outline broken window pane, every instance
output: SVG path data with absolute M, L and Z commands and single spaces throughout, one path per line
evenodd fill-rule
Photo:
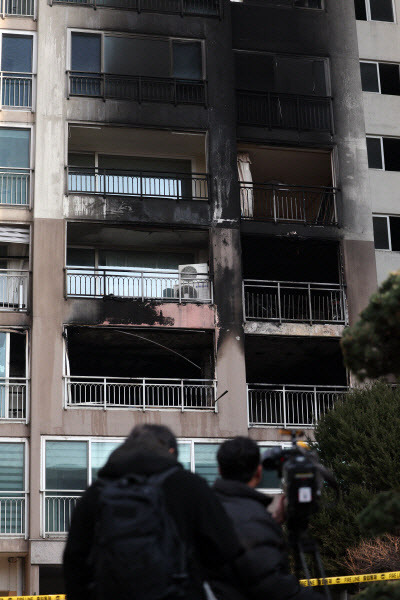
M 361 62 L 360 65 L 361 72 L 362 90 L 369 92 L 379 92 L 378 71 L 376 63 L 369 63 Z
M 369 0 L 370 4 L 371 20 L 394 22 L 393 5 L 393 0 Z
M 367 16 L 366 9 L 365 0 L 355 0 L 355 9 L 356 19 L 359 20 L 367 20 Z
M 396 95 L 400 95 L 400 69 L 398 64 L 391 64 L 379 63 L 379 71 L 381 87 L 381 93 L 384 94 Z
M 389 217 L 390 222 L 391 242 L 391 247 L 392 251 L 400 251 L 400 217 L 396 217 L 390 216 L 392 217 Z
M 400 171 L 400 138 L 383 138 L 383 147 L 385 162 L 385 171 Z
M 389 242 L 387 224 L 387 217 L 374 216 L 373 219 L 374 239 L 375 247 L 377 249 L 385 249 L 385 250 L 389 249 Z
M 370 138 L 368 136 L 366 140 L 367 142 L 368 164 L 369 168 L 382 169 L 383 167 L 381 148 L 381 142 L 380 138 Z

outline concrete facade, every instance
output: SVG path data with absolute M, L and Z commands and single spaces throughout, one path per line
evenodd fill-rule
M 395 173 L 376 172 L 376 184 L 367 163 L 366 133 L 387 134 L 378 127 L 380 97 L 364 99 L 366 119 L 364 123 L 359 58 L 377 59 L 366 41 L 362 47 L 362 29 L 372 31 L 375 23 L 356 23 L 353 5 L 347 0 L 326 0 L 323 10 L 279 6 L 279 2 L 253 3 L 208 2 L 215 15 L 182 15 L 166 11 L 117 10 L 115 0 L 106 8 L 38 0 L 33 18 L 8 15 L 1 23 L 2 30 L 35 32 L 33 111 L 20 106 L 3 108 L 0 127 L 31 129 L 31 206 L 17 206 L 5 196 L 0 208 L 0 224 L 16 229 L 30 226 L 28 306 L 0 299 L 0 334 L 28 330 L 25 401 L 30 411 L 1 413 L 0 444 L 25 443 L 25 488 L 13 492 L 24 495 L 22 528 L 9 516 L 9 531 L 0 532 L 0 582 L 4 559 L 25 558 L 24 578 L 14 572 L 4 592 L 48 593 L 60 564 L 71 508 L 81 490 L 49 486 L 51 476 L 63 469 L 59 453 L 46 461 L 46 449 L 56 442 L 85 444 L 87 482 L 94 476 L 88 466 L 96 461 L 93 444 L 120 442 L 136 423 L 162 423 L 174 429 L 189 467 L 213 477 L 216 444 L 234 435 L 249 435 L 265 446 L 283 441 L 278 429 L 285 424 L 312 428 L 315 419 L 347 385 L 347 376 L 340 359 L 339 340 L 345 324 L 355 321 L 377 284 L 371 210 L 378 210 L 370 190 L 387 186 L 388 202 L 381 210 L 394 211 Z M 206 83 L 205 102 L 173 101 L 167 96 L 140 101 L 125 96 L 138 93 L 132 82 L 121 98 L 102 96 L 98 81 L 106 81 L 104 61 L 91 93 L 77 93 L 70 80 L 72 34 L 101 34 L 200 42 Z M 323 61 L 326 90 L 323 98 L 286 88 L 264 90 L 261 75 L 251 91 L 243 87 L 238 66 L 240 52 L 248 56 L 250 68 L 271 56 L 284 60 Z M 177 297 L 176 283 L 168 284 L 166 293 L 145 291 L 143 280 L 158 268 L 141 261 L 146 257 L 164 256 L 175 262 L 173 279 L 178 281 L 178 256 L 193 265 L 208 263 L 213 297 L 204 301 Z M 242 179 L 248 186 L 238 185 L 237 146 L 258 161 L 259 180 Z M 268 171 L 262 152 L 290 152 L 290 162 L 278 177 Z M 188 193 L 185 173 L 166 167 L 148 168 L 152 175 L 137 175 L 141 159 L 180 164 L 191 173 Z M 313 151 L 329 157 L 328 180 L 322 170 L 318 186 L 312 178 L 323 162 L 313 163 Z M 100 161 L 124 158 L 114 175 L 102 171 Z M 267 123 L 266 91 L 274 112 L 279 101 L 276 122 Z M 68 155 L 94 162 L 72 171 Z M 7 270 L 16 269 L 13 249 L 6 248 Z M 295 171 L 296 157 L 301 155 L 310 175 Z M 93 264 L 72 262 L 73 253 L 93 257 Z M 387 267 L 386 257 L 377 253 L 378 274 Z M 165 193 L 158 191 L 168 177 L 175 182 Z M 291 396 L 303 406 L 299 414 L 290 406 Z M 132 191 L 139 180 L 148 195 Z M 117 194 L 105 189 L 106 183 L 119 186 Z M 15 406 L 17 396 L 9 396 L 7 407 Z M 60 577 L 53 593 L 63 593 Z M 398 25 L 385 24 L 396 37 Z M 142 275 L 133 275 L 132 259 Z M 167 277 L 164 264 L 157 277 Z M 291 112 L 297 97 L 297 117 Z M 385 107 L 395 115 L 396 104 Z

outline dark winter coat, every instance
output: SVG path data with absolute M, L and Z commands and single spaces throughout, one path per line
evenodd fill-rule
M 189 566 L 190 584 L 187 595 L 187 600 L 204 600 L 202 584 L 204 570 L 213 565 L 217 567 L 231 561 L 241 553 L 241 548 L 231 523 L 221 505 L 204 479 L 179 467 L 162 484 L 164 490 L 167 509 L 175 520 L 179 533 L 193 553 Z M 99 490 L 99 485 L 94 483 L 85 493 L 78 503 L 74 511 L 64 556 L 64 572 L 68 600 L 87 600 L 91 597 L 88 589 L 93 578 L 88 559 L 94 536 L 95 519 Z M 161 472 L 177 465 L 176 459 L 172 457 L 128 452 L 117 449 L 99 474 L 101 478 L 117 479 L 131 473 L 148 475 Z
M 296 577 L 290 574 L 288 559 L 282 528 L 266 510 L 271 501 L 270 498 L 243 483 L 237 481 L 218 479 L 213 488 L 229 516 L 232 520 L 240 541 L 245 551 L 244 560 L 251 565 L 254 580 L 252 584 L 251 593 L 269 600 L 322 600 L 322 596 L 312 590 L 301 587 Z M 228 585 L 226 576 L 221 582 L 216 572 L 213 576 L 212 586 L 219 600 L 242 600 L 249 597 L 249 590 L 246 586 L 242 587 L 242 594 Z

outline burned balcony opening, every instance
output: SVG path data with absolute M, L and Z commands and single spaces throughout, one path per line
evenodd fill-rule
M 339 340 L 331 340 L 311 338 L 280 338 L 272 336 L 246 336 L 246 363 L 248 394 L 249 426 L 313 427 L 320 417 L 333 406 L 335 401 L 347 392 L 347 379 L 340 348 Z
M 13 226 L 4 224 L 0 226 L 0 310 L 5 311 L 11 311 L 26 312 L 28 303 L 29 273 L 29 258 L 30 236 L 29 227 L 17 226 Z
M 315 150 L 300 150 L 259 146 L 252 144 L 238 144 L 238 173 L 240 184 L 241 219 L 273 222 L 278 223 L 301 223 L 312 226 L 322 226 L 337 225 L 337 208 L 336 204 L 337 190 L 333 186 L 331 155 L 329 151 Z
M 345 289 L 342 273 L 339 246 L 335 242 L 308 240 L 295 240 L 276 237 L 247 236 L 242 238 L 243 258 L 243 286 L 244 310 L 246 320 L 271 321 L 277 323 L 287 322 L 310 323 L 324 323 L 345 324 L 347 320 Z
M 209 248 L 208 231 L 200 230 L 158 229 L 140 229 L 127 226 L 106 226 L 99 224 L 69 223 L 67 229 L 66 276 L 66 296 L 78 298 L 121 298 L 146 301 L 185 303 L 212 303 L 212 284 L 209 269 Z
M 137 329 L 86 327 L 69 327 L 65 329 L 66 351 L 65 408 L 83 408 L 161 410 L 173 409 L 186 410 L 216 410 L 216 383 L 214 377 L 214 352 L 213 333 L 208 331 L 160 331 Z
M 22 329 L 2 329 L 0 332 L 0 421 L 26 421 L 28 417 L 28 409 L 27 405 L 28 391 L 27 366 L 27 332 Z
M 68 150 L 67 183 L 68 194 L 87 194 L 108 197 L 129 197 L 133 199 L 148 200 L 154 198 L 164 200 L 209 200 L 209 179 L 206 170 L 205 135 L 179 132 L 103 127 L 86 127 L 71 125 Z

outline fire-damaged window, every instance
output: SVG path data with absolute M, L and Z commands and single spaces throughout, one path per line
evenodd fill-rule
M 30 233 L 28 227 L 19 227 L 4 224 L 0 226 L 0 310 L 15 311 L 26 311 L 27 307 L 29 272 L 29 251 Z
M 328 96 L 327 61 L 322 58 L 275 55 L 259 52 L 245 52 L 239 51 L 235 53 L 236 75 L 236 87 L 243 90 L 252 90 L 304 95 Z
M 0 331 L 0 419 L 13 420 L 26 420 L 27 416 L 27 359 L 26 355 L 27 347 L 27 332 L 24 330 L 6 330 L 4 329 Z
M 201 80 L 203 76 L 202 41 L 144 36 L 134 36 L 120 35 L 109 32 L 100 34 L 94 33 L 71 32 L 71 70 L 75 72 L 98 74 L 102 72 L 110 74 L 130 76 L 157 77 L 175 77 L 179 79 L 196 80 Z M 104 65 L 103 70 L 100 65 Z
M 65 331 L 65 364 L 66 390 L 65 405 L 69 408 L 97 407 L 101 408 L 142 409 L 215 410 L 214 349 L 213 335 L 211 331 L 141 330 L 117 328 L 83 327 L 68 327 Z M 139 307 L 137 316 L 150 321 L 154 316 L 152 308 Z

